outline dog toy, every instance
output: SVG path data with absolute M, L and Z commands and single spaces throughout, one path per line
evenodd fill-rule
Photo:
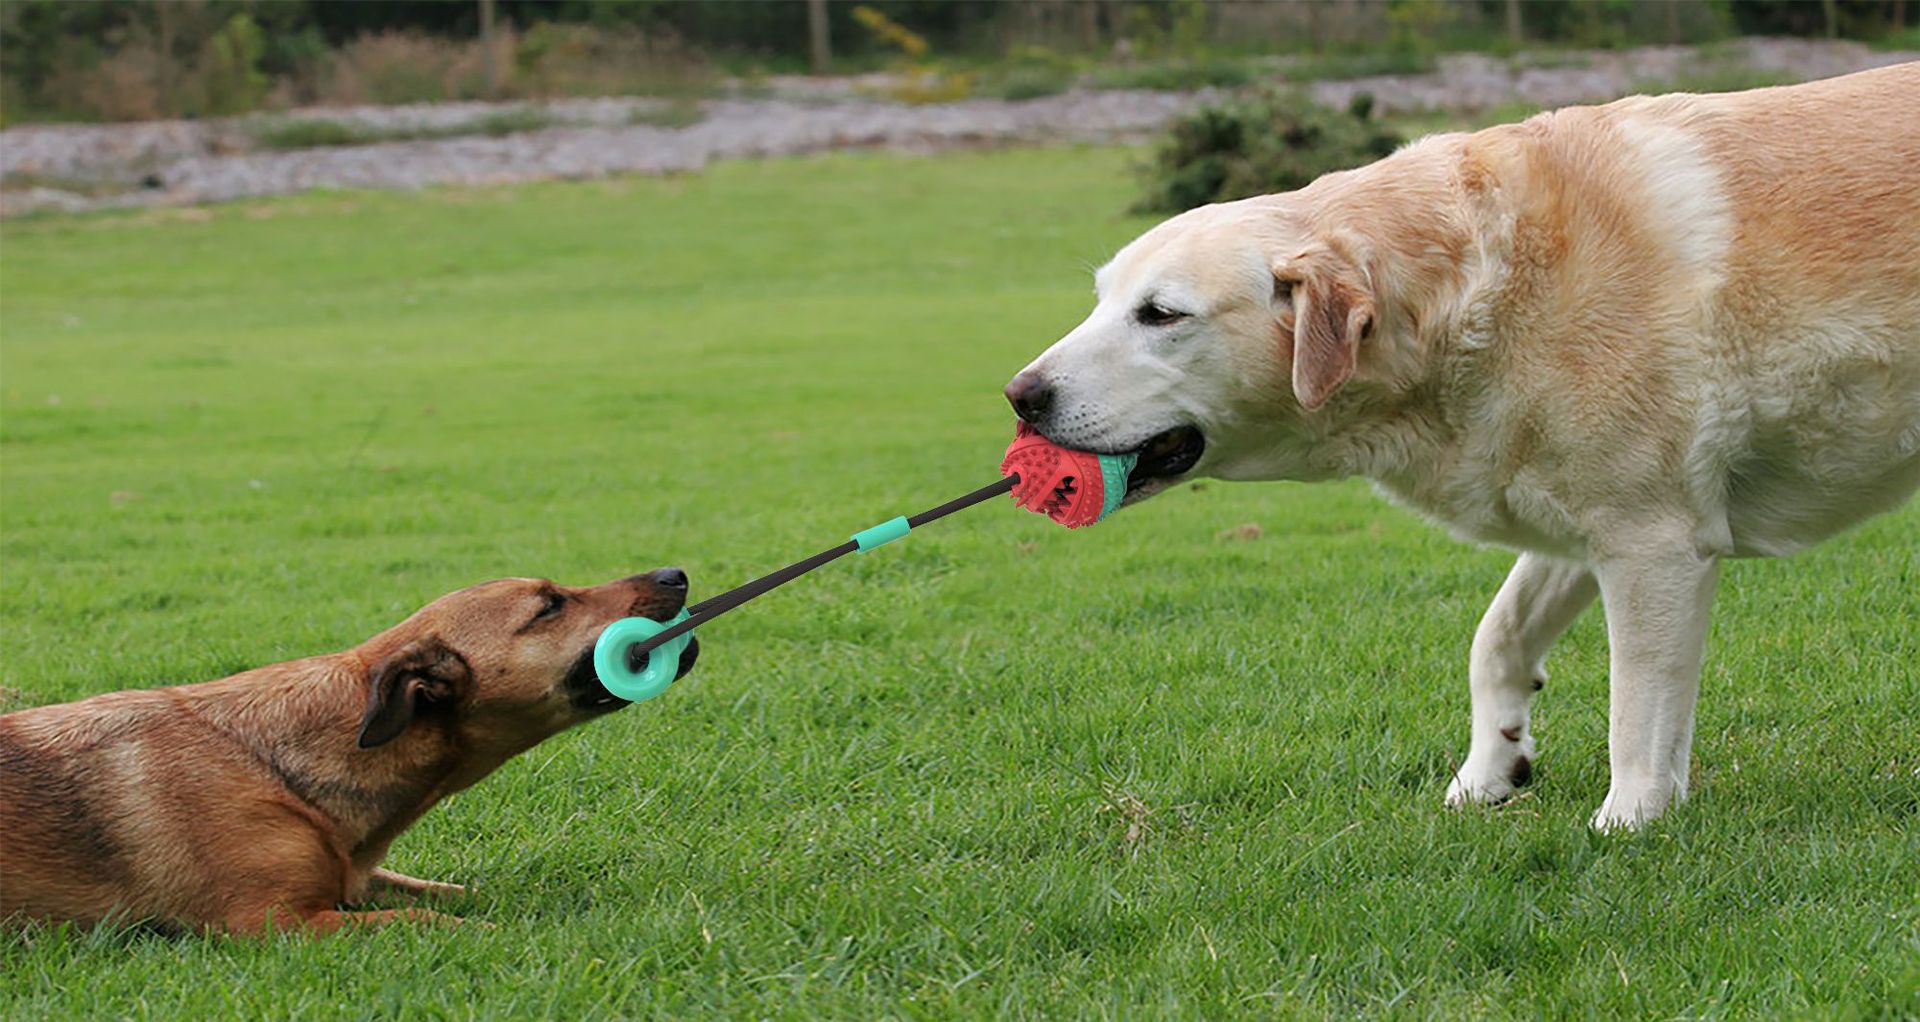
M 854 534 L 848 541 L 681 611 L 668 623 L 638 617 L 621 619 L 606 628 L 595 643 L 594 662 L 599 681 L 613 694 L 634 703 L 654 697 L 673 683 L 678 661 L 696 628 L 743 604 L 850 552 L 864 553 L 908 535 L 911 530 L 1003 493 L 1012 493 L 1017 504 L 1069 528 L 1089 526 L 1115 511 L 1125 495 L 1128 476 L 1137 461 L 1138 454 L 1105 455 L 1057 446 L 1022 421 L 1001 463 L 1002 479 L 914 516 L 900 516 Z
M 1065 527 L 1078 528 L 1095 523 L 1115 511 L 1126 494 L 1128 476 L 1138 460 L 1138 454 L 1104 455 L 1056 446 L 1025 422 L 1021 422 L 1000 466 L 1002 474 L 1014 480 L 1013 494 L 1018 504 L 1045 515 Z

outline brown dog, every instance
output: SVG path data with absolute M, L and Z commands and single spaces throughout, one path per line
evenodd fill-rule
M 496 580 L 447 595 L 352 650 L 268 666 L 204 684 L 106 694 L 82 701 L 0 715 L 0 916 L 95 923 L 110 916 L 240 932 L 295 925 L 321 931 L 402 919 L 459 921 L 425 909 L 341 912 L 376 888 L 428 895 L 462 890 L 378 869 L 392 841 L 440 799 L 472 785 L 510 758 L 550 736 L 627 704 L 600 685 L 591 662 L 595 640 L 607 625 L 629 615 L 665 620 L 680 611 L 688 592 L 685 572 L 665 569 L 579 590 L 533 579 Z M 682 655 L 677 672 L 690 670 L 699 649 L 694 643 Z

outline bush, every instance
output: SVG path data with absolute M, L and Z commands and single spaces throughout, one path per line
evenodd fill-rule
M 1328 109 L 1293 90 L 1265 90 L 1218 105 L 1206 107 L 1176 121 L 1141 172 L 1145 193 L 1134 208 L 1140 212 L 1178 212 L 1205 204 L 1300 188 L 1327 172 L 1361 165 L 1390 154 L 1404 139 L 1371 118 L 1371 97 L 1361 96 L 1347 112 Z
M 207 40 L 196 67 L 201 99 L 199 111 L 206 114 L 221 115 L 250 111 L 260 106 L 267 94 L 270 82 L 259 66 L 266 46 L 258 24 L 244 12 L 232 16 L 221 29 Z
M 1211 87 L 1236 87 L 1248 84 L 1255 78 L 1255 71 L 1243 61 L 1216 58 L 1200 60 L 1174 60 L 1151 63 L 1103 67 L 1093 74 L 1092 84 L 1102 89 L 1137 89 L 1161 91 L 1191 91 Z
M 321 87 L 320 97 L 324 102 L 358 104 L 402 104 L 468 97 L 449 87 L 456 66 L 461 63 L 467 44 L 408 32 L 384 32 L 359 36 L 335 52 L 328 63 L 326 83 Z
M 373 140 L 368 133 L 335 121 L 311 119 L 294 119 L 267 123 L 255 132 L 255 142 L 263 148 L 295 150 L 320 147 L 361 145 Z
M 1060 94 L 1070 90 L 1075 76 L 1070 72 L 1061 72 L 1043 68 L 1015 68 L 994 79 L 988 91 L 1002 99 L 1013 101 L 1027 100 Z
M 154 119 L 169 114 L 168 101 L 176 98 L 160 86 L 169 69 L 166 58 L 147 35 L 139 34 L 88 63 L 77 59 L 60 64 L 44 85 L 38 98 L 45 108 L 63 115 L 103 121 L 129 121 Z
M 481 135 L 493 137 L 544 130 L 561 123 L 549 113 L 533 107 L 519 107 L 500 110 L 461 124 L 426 127 L 377 128 L 324 119 L 295 118 L 266 120 L 254 130 L 255 143 L 264 149 L 302 149 L 333 146 L 355 146 L 387 142 L 427 140 Z
M 588 25 L 538 23 L 528 30 L 512 59 L 524 94 L 547 97 L 620 95 L 693 96 L 711 93 L 719 85 L 719 76 L 713 65 L 669 30 L 647 32 L 630 26 L 601 28 Z

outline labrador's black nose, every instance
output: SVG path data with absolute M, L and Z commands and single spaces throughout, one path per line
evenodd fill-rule
M 656 570 L 652 572 L 647 576 L 655 585 L 671 589 L 686 589 L 689 584 L 688 575 L 682 569 L 669 567 Z
M 1030 424 L 1036 424 L 1050 410 L 1054 396 L 1051 384 L 1040 374 L 1032 371 L 1024 371 L 1014 377 L 1004 389 L 1004 393 L 1019 418 Z

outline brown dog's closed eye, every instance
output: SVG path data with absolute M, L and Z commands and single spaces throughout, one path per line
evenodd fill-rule
M 472 682 L 471 668 L 463 657 L 435 636 L 412 641 L 401 650 L 377 663 L 369 673 L 368 701 L 358 736 L 359 748 L 373 748 L 396 739 L 414 721 L 422 703 L 446 703 L 454 699 L 460 688 Z

